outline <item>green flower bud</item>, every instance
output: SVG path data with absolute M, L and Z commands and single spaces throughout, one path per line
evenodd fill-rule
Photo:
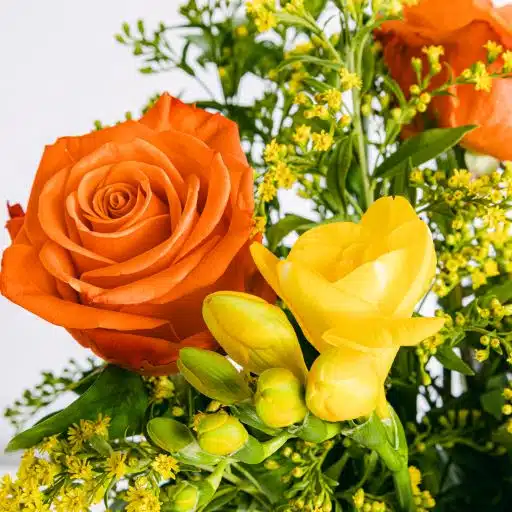
M 300 381 L 290 370 L 283 368 L 273 368 L 265 371 L 260 375 L 257 385 L 257 391 L 255 397 L 255 404 L 258 415 L 265 424 L 271 427 L 277 428 L 286 427 L 303 420 L 307 412 L 307 410 L 304 399 L 304 392 Z
M 173 512 L 191 512 L 195 511 L 199 500 L 199 492 L 196 487 L 185 482 L 175 487 L 177 488 L 172 498 L 172 504 L 170 510 Z
M 245 445 L 248 440 L 248 433 L 240 421 L 224 412 L 206 415 L 200 419 L 197 426 L 198 442 L 201 448 L 205 451 L 212 454 L 222 456 L 228 455 L 237 451 Z

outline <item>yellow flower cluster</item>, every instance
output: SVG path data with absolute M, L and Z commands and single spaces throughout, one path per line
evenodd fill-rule
M 421 491 L 420 486 L 422 480 L 422 476 L 420 470 L 414 466 L 409 466 L 409 474 L 414 497 L 417 508 L 417 512 L 425 512 L 429 509 L 434 508 L 436 503 L 434 499 L 428 490 Z
M 342 90 L 347 91 L 351 89 L 360 89 L 362 86 L 362 81 L 360 77 L 355 73 L 351 72 L 346 68 L 342 68 L 339 73 L 340 75 L 341 81 L 340 85 Z
M 386 512 L 388 509 L 384 502 L 377 501 L 367 497 L 363 489 L 359 488 L 352 497 L 355 508 L 359 511 L 364 512 Z
M 124 498 L 127 504 L 126 507 L 126 512 L 160 512 L 161 508 L 160 502 L 153 488 L 145 477 L 139 477 L 135 482 L 135 484 L 128 489 Z
M 270 30 L 277 25 L 277 19 L 275 13 L 275 0 L 249 0 L 246 4 L 246 8 L 247 12 L 253 19 L 258 31 L 263 32 Z

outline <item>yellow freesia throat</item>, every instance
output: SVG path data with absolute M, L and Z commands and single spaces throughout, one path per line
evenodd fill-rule
M 321 353 L 308 377 L 307 390 L 307 406 L 320 418 L 330 421 L 339 421 L 354 418 L 355 411 L 347 405 L 348 401 L 357 401 L 361 406 L 356 408 L 358 415 L 370 414 L 376 408 L 380 416 L 388 416 L 384 390 L 384 382 L 400 346 L 411 346 L 436 333 L 443 326 L 443 320 L 438 318 L 412 318 L 415 306 L 428 289 L 435 273 L 436 255 L 430 231 L 404 197 L 384 197 L 375 202 L 363 216 L 360 223 L 340 222 L 321 225 L 300 236 L 285 260 L 280 260 L 261 244 L 255 242 L 250 248 L 255 262 L 264 277 L 290 309 L 310 343 Z M 357 367 L 365 367 L 365 372 L 358 374 L 351 370 L 351 362 Z M 367 372 L 374 374 L 372 387 L 368 385 Z M 333 365 L 333 361 L 342 361 L 344 364 Z M 357 385 L 358 379 L 364 379 L 364 383 Z

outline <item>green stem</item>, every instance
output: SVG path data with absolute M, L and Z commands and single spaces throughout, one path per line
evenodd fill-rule
M 400 509 L 405 512 L 414 512 L 416 509 L 412 490 L 408 468 L 406 463 L 397 472 L 393 472 L 393 476 L 395 487 Z
M 361 120 L 361 97 L 359 89 L 353 87 L 352 91 L 353 115 L 354 130 L 357 136 L 357 151 L 359 159 L 361 179 L 363 187 L 363 210 L 365 210 L 373 203 L 373 196 L 368 169 L 364 132 Z M 355 64 L 354 52 L 352 49 L 349 53 L 348 63 L 350 71 L 359 74 Z

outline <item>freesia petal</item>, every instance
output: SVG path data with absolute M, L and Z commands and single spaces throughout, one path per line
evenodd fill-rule
M 258 242 L 251 243 L 250 250 L 251 254 L 258 269 L 266 281 L 279 296 L 281 296 L 281 292 L 277 270 L 277 266 L 280 261 L 274 254 Z
M 418 220 L 417 215 L 411 204 L 404 197 L 398 196 L 393 197 L 389 196 L 381 198 L 373 203 L 361 219 L 361 224 L 365 232 L 373 234 L 378 233 L 381 238 L 403 224 L 409 221 Z
M 333 281 L 338 278 L 338 264 L 345 250 L 353 244 L 358 242 L 361 236 L 361 226 L 354 223 L 344 222 L 334 222 L 336 223 L 325 224 L 314 228 L 301 235 L 292 248 L 287 259 L 288 261 L 307 262 L 309 268 L 322 275 L 327 279 Z M 358 262 L 353 262 L 354 267 Z
M 378 317 L 353 318 L 345 316 L 336 319 L 335 326 L 323 333 L 323 339 L 328 343 L 337 347 L 346 346 L 358 350 L 367 351 L 394 346 L 412 346 L 435 334 L 443 327 L 444 319 L 438 318 L 400 318 Z
M 281 297 L 289 307 L 309 341 L 321 352 L 328 347 L 322 336 L 335 322 L 337 318 L 348 315 L 366 317 L 379 312 L 375 305 L 360 298 L 355 294 L 340 290 L 322 276 L 306 267 L 307 263 L 290 262 L 286 261 L 278 264 L 277 270 L 280 288 L 282 292 Z

